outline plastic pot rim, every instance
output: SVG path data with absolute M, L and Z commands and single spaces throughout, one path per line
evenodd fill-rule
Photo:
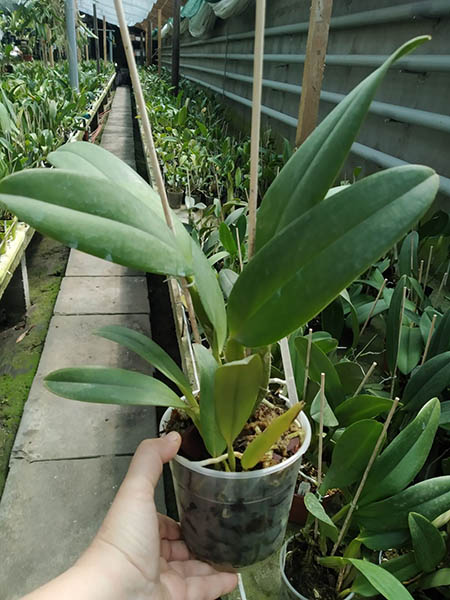
M 212 470 L 206 467 L 201 466 L 196 462 L 177 455 L 172 460 L 189 469 L 197 473 L 219 479 L 226 479 L 230 480 L 239 479 L 243 480 L 254 479 L 269 475 L 285 469 L 295 463 L 306 452 L 310 445 L 312 433 L 309 421 L 305 413 L 301 411 L 296 419 L 299 423 L 305 433 L 305 437 L 302 444 L 295 454 L 284 461 L 276 465 L 254 471 L 236 472 L 225 472 Z M 160 423 L 160 432 L 162 432 L 165 424 L 166 424 L 173 409 L 170 406 L 165 412 Z

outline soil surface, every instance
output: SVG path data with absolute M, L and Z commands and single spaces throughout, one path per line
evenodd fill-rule
M 35 233 L 28 247 L 26 255 L 32 307 L 28 314 L 13 318 L 11 311 L 6 309 L 4 297 L 0 303 L 0 496 L 6 479 L 10 453 L 23 410 L 40 358 L 55 303 L 68 259 L 69 249 L 54 241 Z
M 246 424 L 234 443 L 233 447 L 236 452 L 243 453 L 247 447 L 258 435 L 264 431 L 271 422 L 286 411 L 286 407 L 281 405 L 280 401 L 275 396 L 269 396 L 269 401 L 261 403 L 255 412 Z M 198 461 L 210 458 L 202 439 L 189 417 L 182 410 L 173 410 L 171 419 L 166 427 L 167 431 L 175 430 L 181 434 L 183 439 L 180 454 L 191 460 Z M 303 440 L 303 429 L 295 422 L 285 431 L 276 444 L 271 447 L 270 451 L 266 453 L 263 460 L 255 466 L 253 470 L 269 467 L 278 464 L 296 453 Z M 236 470 L 241 471 L 239 458 L 237 460 Z

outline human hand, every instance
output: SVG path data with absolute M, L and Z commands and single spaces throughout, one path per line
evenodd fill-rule
M 162 471 L 163 465 L 175 456 L 180 446 L 181 438 L 177 433 L 170 433 L 163 438 L 143 441 L 138 447 L 127 474 L 99 531 L 89 548 L 69 571 L 29 596 L 26 600 L 95 600 L 187 600 L 213 600 L 222 595 L 230 592 L 237 586 L 237 576 L 232 573 L 221 573 L 206 563 L 193 559 L 181 537 L 179 525 L 171 519 L 157 513 L 154 501 L 154 491 Z

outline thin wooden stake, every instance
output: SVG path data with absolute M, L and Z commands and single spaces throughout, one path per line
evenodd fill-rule
M 86 44 L 85 49 L 85 57 L 86 61 L 89 61 L 89 44 Z
M 256 214 L 258 194 L 259 149 L 260 143 L 261 111 L 262 85 L 264 53 L 264 43 L 266 0 L 257 0 L 256 5 L 255 38 L 254 45 L 253 95 L 252 100 L 251 152 L 250 163 L 250 192 L 249 196 L 248 245 L 248 259 L 250 260 L 254 254 L 255 244 L 256 222 Z
M 423 274 L 424 260 L 421 260 L 420 263 L 418 279 L 419 286 L 421 283 Z
M 354 396 L 357 396 L 363 388 L 374 370 L 378 364 L 374 361 L 368 370 L 360 384 L 355 392 Z
M 399 403 L 399 399 L 397 396 L 393 402 L 392 406 L 387 417 L 382 430 L 367 465 L 360 483 L 351 504 L 345 520 L 335 544 L 332 549 L 331 556 L 334 556 L 348 528 L 352 516 L 365 485 L 367 478 L 379 451 L 395 411 Z
M 431 340 L 434 330 L 437 317 L 435 313 L 432 318 L 432 320 L 429 332 L 426 343 L 424 352 L 421 363 L 421 366 L 425 363 L 431 341 Z
M 410 243 L 410 273 L 412 277 L 414 274 L 414 266 L 413 253 L 414 245 L 413 241 L 413 237 L 411 234 Z
M 431 260 L 434 246 L 430 246 L 429 254 L 427 264 L 425 275 L 424 284 L 424 290 L 425 290 L 427 285 L 429 274 L 431 264 Z
M 304 379 L 303 396 L 302 400 L 305 401 L 306 394 L 309 374 L 310 359 L 312 342 L 312 335 L 313 331 L 310 327 L 308 334 L 308 342 L 306 360 Z
M 142 88 L 137 69 L 133 50 L 121 0 L 114 0 L 115 7 L 120 27 L 123 44 L 127 58 L 131 78 L 138 108 L 144 132 L 144 136 L 149 150 L 149 155 L 158 193 L 159 193 L 167 225 L 174 232 L 174 227 L 164 182 L 155 147 L 152 132 Z M 189 289 L 185 278 L 181 278 L 181 284 L 185 298 L 189 317 L 191 324 L 194 339 L 196 343 L 201 343 L 201 339 Z
M 286 337 L 280 340 L 280 345 L 283 367 L 285 375 L 286 380 L 286 384 L 288 391 L 288 397 L 290 401 L 291 405 L 298 403 L 298 398 L 292 363 L 289 349 L 288 338 Z
M 46 33 L 48 45 L 49 61 L 50 67 L 54 68 L 54 61 L 53 46 L 51 42 L 51 33 L 50 28 L 47 24 L 46 27 Z
M 240 268 L 241 273 L 243 270 L 243 262 L 241 246 L 240 239 L 239 229 L 236 226 L 236 235 L 237 241 L 238 253 Z
M 363 325 L 363 326 L 360 332 L 360 336 L 363 334 L 372 316 L 378 302 L 383 292 L 385 287 L 388 280 L 384 279 L 383 283 L 379 290 L 372 307 L 366 320 Z
M 309 26 L 306 51 L 306 56 L 303 73 L 302 87 L 299 110 L 299 116 L 296 137 L 296 147 L 300 146 L 303 142 L 314 129 L 317 121 L 324 68 L 333 0 L 312 0 L 311 5 Z
M 317 486 L 319 489 L 322 482 L 322 469 L 323 447 L 323 434 L 324 420 L 325 398 L 325 373 L 321 373 L 320 400 L 320 408 L 319 429 L 318 452 L 318 462 L 317 469 L 318 473 L 317 478 Z M 317 537 L 318 531 L 318 521 L 316 517 L 315 521 L 314 532 L 315 537 Z
M 448 269 L 444 274 L 441 281 L 438 291 L 438 294 L 440 294 L 443 288 L 447 283 L 449 273 Z

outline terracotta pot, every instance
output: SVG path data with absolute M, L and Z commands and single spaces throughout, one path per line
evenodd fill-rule
M 303 455 L 310 445 L 311 429 L 306 414 L 300 413 L 298 419 L 305 433 L 305 439 L 296 454 L 280 464 L 259 470 L 234 473 L 218 471 L 200 466 L 196 463 L 180 456 L 170 461 L 183 537 L 190 550 L 200 559 L 220 565 L 238 568 L 256 563 L 266 558 L 279 549 L 284 539 L 293 492 Z M 165 427 L 172 409 L 167 410 L 161 422 L 161 432 Z

